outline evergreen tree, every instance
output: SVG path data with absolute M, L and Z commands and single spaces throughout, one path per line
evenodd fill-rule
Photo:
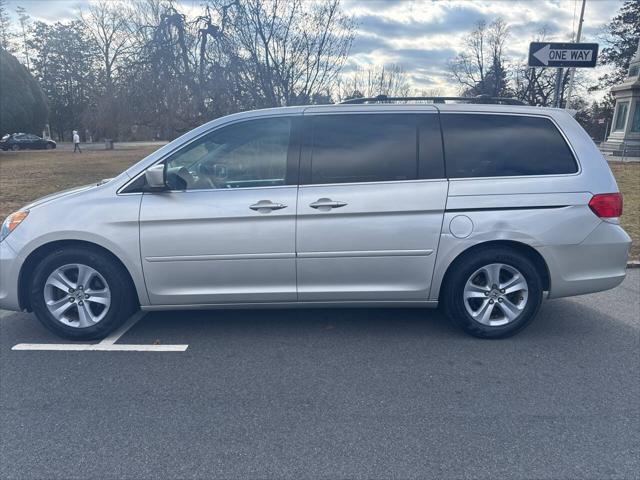
M 94 44 L 88 40 L 83 24 L 78 21 L 66 23 L 56 23 L 51 25 L 41 22 L 35 22 L 28 45 L 33 54 L 31 60 L 32 70 L 49 100 L 51 130 L 61 140 L 73 130 L 83 132 L 87 129 L 92 129 L 91 120 L 94 108 L 93 101 L 97 87 L 97 54 Z
M 603 75 L 599 80 L 599 84 L 590 90 L 606 88 L 622 82 L 627 73 L 630 61 L 637 48 L 640 37 L 640 0 L 626 0 L 618 13 L 606 27 L 605 45 L 598 59 L 601 64 L 611 66 L 615 69 L 612 73 Z
M 0 135 L 18 132 L 41 134 L 44 126 L 47 121 L 48 113 L 46 98 L 38 83 L 22 64 L 12 55 L 0 47 L 0 99 Z

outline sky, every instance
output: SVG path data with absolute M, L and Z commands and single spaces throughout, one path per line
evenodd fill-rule
M 526 61 L 529 43 L 537 38 L 542 28 L 547 30 L 546 40 L 569 42 L 577 28 L 582 0 L 342 0 L 343 9 L 348 15 L 353 15 L 357 23 L 357 33 L 346 68 L 347 72 L 358 67 L 379 66 L 393 64 L 399 65 L 407 73 L 411 86 L 417 90 L 436 91 L 444 95 L 456 95 L 459 87 L 450 77 L 447 68 L 448 61 L 464 50 L 465 37 L 481 19 L 489 22 L 501 16 L 511 28 L 506 55 L 511 62 L 519 63 Z M 88 0 L 8 0 L 8 10 L 14 10 L 17 5 L 22 5 L 33 18 L 49 22 L 72 19 Z M 602 28 L 616 14 L 624 0 L 587 0 L 581 41 L 597 43 L 600 39 Z M 604 72 L 602 67 L 584 72 L 588 79 L 595 79 Z M 201 0 L 180 0 L 187 9 L 195 9 L 201 4 Z

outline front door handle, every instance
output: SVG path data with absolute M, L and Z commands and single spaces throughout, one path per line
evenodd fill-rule
M 269 200 L 262 200 L 252 205 L 251 204 L 249 208 L 260 213 L 269 213 L 274 210 L 285 209 L 287 205 L 280 203 L 274 203 Z
M 330 199 L 326 198 L 322 198 L 314 202 L 309 205 L 311 208 L 318 209 L 322 211 L 327 211 L 333 208 L 339 208 L 347 205 L 347 203 L 339 201 L 334 201 Z

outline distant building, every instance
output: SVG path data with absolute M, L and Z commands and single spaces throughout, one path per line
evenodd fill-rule
M 601 150 L 617 155 L 621 155 L 625 152 L 636 156 L 640 155 L 640 40 L 638 48 L 630 63 L 628 74 L 622 83 L 611 88 L 611 92 L 616 101 L 609 138 L 601 146 Z

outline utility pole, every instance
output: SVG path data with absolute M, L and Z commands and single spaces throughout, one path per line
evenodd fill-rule
M 566 106 L 568 109 L 571 105 L 571 95 L 573 87 L 574 82 L 575 68 L 571 68 L 569 75 L 569 83 L 566 96 L 567 100 Z M 580 17 L 578 27 L 576 38 L 574 39 L 574 43 L 579 43 L 581 39 L 582 28 L 584 19 L 584 15 L 586 3 L 586 0 L 582 0 L 582 4 Z

